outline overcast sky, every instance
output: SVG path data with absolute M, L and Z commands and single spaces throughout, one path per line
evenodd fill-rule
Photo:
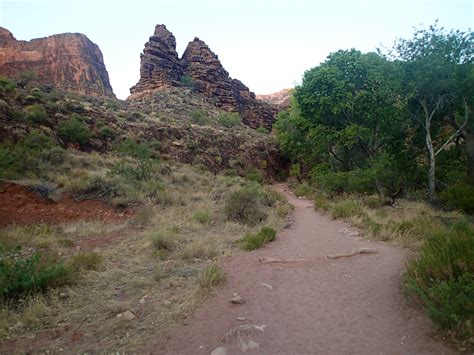
M 428 26 L 437 19 L 444 28 L 466 30 L 474 28 L 474 0 L 232 0 L 135 0 L 131 1 L 111 0 L 0 0 L 0 25 L 10 30 L 17 39 L 26 40 L 66 32 L 79 32 L 85 34 L 101 48 L 114 91 L 118 97 L 124 99 L 129 95 L 129 88 L 137 83 L 139 76 L 140 54 L 156 24 L 164 24 L 176 36 L 178 53 L 182 54 L 188 42 L 196 36 L 205 41 L 218 56 L 223 65 L 233 78 L 239 79 L 257 94 L 272 93 L 299 83 L 305 70 L 315 66 L 326 58 L 329 53 L 341 49 L 355 48 L 365 52 L 374 50 L 382 44 L 389 48 L 395 39 L 411 37 L 414 26 Z

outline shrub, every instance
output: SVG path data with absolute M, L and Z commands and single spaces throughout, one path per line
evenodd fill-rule
M 2 253 L 0 255 L 0 299 L 13 299 L 24 296 L 30 293 L 44 291 L 49 288 L 62 285 L 68 283 L 72 280 L 72 270 L 60 262 L 48 255 L 37 253 L 30 256 L 17 259 L 10 258 Z
M 330 208 L 330 203 L 328 199 L 324 195 L 320 193 L 316 193 L 314 196 L 314 205 L 315 209 L 324 211 L 328 211 Z
M 250 225 L 254 225 L 259 223 L 267 218 L 267 216 L 261 204 L 261 200 L 262 190 L 257 186 L 253 185 L 244 187 L 230 194 L 225 203 L 224 212 L 227 218 L 228 219 Z
M 219 266 L 213 264 L 209 266 L 201 273 L 199 280 L 199 285 L 201 289 L 205 290 L 209 290 L 213 287 L 219 284 L 224 278 L 224 274 L 222 270 Z
M 40 124 L 45 124 L 50 123 L 50 121 L 46 112 L 43 106 L 36 104 L 32 105 L 26 106 L 24 110 L 25 114 L 25 118 L 30 122 Z
M 112 129 L 109 127 L 105 126 L 100 129 L 99 133 L 102 138 L 107 140 L 111 140 L 115 139 L 116 135 L 116 132 Z
M 382 207 L 386 204 L 386 200 L 380 196 L 368 196 L 370 197 L 366 197 L 363 201 L 363 204 L 367 207 L 373 209 L 377 209 Z
M 97 271 L 101 265 L 103 261 L 102 256 L 96 253 L 90 252 L 92 253 L 81 253 L 74 256 L 71 260 L 71 265 L 74 270 L 79 271 L 89 270 L 93 270 Z
M 133 159 L 136 165 L 136 168 L 131 167 L 122 161 L 117 168 L 117 173 L 129 177 L 135 176 L 136 179 L 148 180 L 151 178 L 155 165 L 155 160 L 152 156 L 152 152 L 148 143 L 137 143 L 130 139 L 126 139 L 118 148 L 118 150 L 123 156 L 127 156 Z
M 464 182 L 459 182 L 454 185 L 443 191 L 440 195 L 441 198 L 450 208 L 463 210 L 465 212 L 470 214 L 474 214 L 474 186 Z
M 66 121 L 59 124 L 58 129 L 58 133 L 60 137 L 63 141 L 67 143 L 78 144 L 83 146 L 89 142 L 90 136 L 90 131 L 88 127 L 76 117 L 73 117 Z
M 256 127 L 256 132 L 257 132 L 261 134 L 268 134 L 269 132 L 269 130 L 267 128 L 263 127 L 258 127 L 257 129 Z
M 207 115 L 205 111 L 201 110 L 194 110 L 191 114 L 191 121 L 196 124 L 202 126 L 210 124 L 211 120 L 210 119 Z
M 430 317 L 444 329 L 453 331 L 462 339 L 469 339 L 474 335 L 471 322 L 474 317 L 474 228 L 466 222 L 459 222 L 454 224 L 445 232 L 438 232 L 427 239 L 421 251 L 419 258 L 410 262 L 404 279 L 404 283 L 408 291 L 418 296 L 427 309 Z
M 208 224 L 211 220 L 211 215 L 210 211 L 206 209 L 202 209 L 197 211 L 193 214 L 192 219 L 197 222 L 203 224 Z
M 310 186 L 306 183 L 301 183 L 303 184 L 299 184 L 294 188 L 294 192 L 296 196 L 301 197 L 305 197 L 303 196 L 309 197 L 311 196 L 312 190 Z
M 355 216 L 361 215 L 363 211 L 362 207 L 359 202 L 352 200 L 345 200 L 334 204 L 331 211 L 333 219 L 334 218 L 349 218 Z
M 194 86 L 194 83 L 192 78 L 191 77 L 187 75 L 183 75 L 180 79 L 180 83 L 186 87 L 191 88 L 195 87 Z
M 263 245 L 276 239 L 276 231 L 273 229 L 268 227 L 264 227 L 256 234 L 248 234 L 243 237 L 238 243 L 242 249 L 250 251 L 260 248 Z
M 175 249 L 176 245 L 175 241 L 170 234 L 167 234 L 162 231 L 158 230 L 154 230 L 150 235 L 150 238 L 152 242 L 152 245 L 155 251 L 159 251 L 164 250 L 171 251 Z
M 217 122 L 221 125 L 227 128 L 230 128 L 239 125 L 241 122 L 241 118 L 239 114 L 235 112 L 227 112 L 219 115 L 217 119 Z
M 262 174 L 261 171 L 260 171 L 255 168 L 252 168 L 247 171 L 245 178 L 250 181 L 254 181 L 261 184 L 261 182 L 262 184 L 264 179 Z
M 0 77 L 0 93 L 4 92 L 6 93 L 10 93 L 14 91 L 16 87 L 16 85 L 13 81 L 9 79 L 4 77 Z

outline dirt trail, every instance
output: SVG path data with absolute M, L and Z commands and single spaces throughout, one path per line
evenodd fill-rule
M 242 253 L 222 263 L 228 281 L 195 313 L 185 322 L 176 326 L 166 338 L 155 340 L 148 349 L 149 353 L 196 354 L 209 354 L 218 347 L 226 348 L 227 354 L 243 353 L 250 354 L 344 354 L 348 353 L 367 354 L 444 354 L 454 352 L 433 338 L 433 325 L 421 312 L 407 305 L 404 296 L 399 288 L 399 280 L 406 256 L 401 248 L 351 237 L 346 233 L 341 233 L 341 229 L 350 229 L 348 225 L 315 212 L 310 201 L 296 197 L 279 186 L 295 207 L 294 224 L 279 234 L 277 240 L 256 251 Z M 344 253 L 360 247 L 377 248 L 378 254 L 362 254 L 330 260 L 326 255 Z M 284 260 L 301 259 L 290 263 L 263 263 L 258 261 L 264 257 Z M 245 304 L 231 304 L 229 300 L 235 292 L 247 299 Z

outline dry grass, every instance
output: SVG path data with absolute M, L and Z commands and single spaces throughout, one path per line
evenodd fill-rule
M 199 305 L 215 285 L 223 279 L 222 271 L 213 264 L 222 256 L 231 255 L 240 250 L 235 242 L 246 234 L 255 233 L 263 226 L 269 226 L 277 230 L 282 228 L 286 215 L 291 209 L 287 203 L 275 196 L 271 206 L 265 206 L 268 217 L 264 225 L 248 226 L 227 220 L 222 209 L 226 198 L 231 192 L 246 184 L 241 178 L 212 175 L 188 166 L 171 166 L 171 172 L 158 175 L 167 197 L 167 203 L 154 197 L 146 197 L 143 201 L 148 204 L 128 225 L 112 226 L 94 222 L 82 222 L 68 225 L 18 228 L 0 232 L 14 237 L 16 243 L 38 247 L 38 243 L 47 242 L 49 250 L 59 251 L 65 257 L 69 258 L 81 252 L 66 246 L 66 240 L 74 242 L 92 235 L 96 238 L 109 233 L 122 234 L 122 237 L 96 247 L 93 251 L 101 261 L 96 265 L 92 259 L 93 267 L 88 267 L 76 284 L 65 289 L 51 291 L 32 299 L 30 308 L 4 305 L 0 324 L 2 337 L 14 338 L 20 335 L 32 334 L 47 327 L 56 328 L 57 324 L 68 325 L 82 335 L 73 343 L 69 333 L 48 342 L 34 344 L 36 351 L 59 352 L 61 348 L 72 352 L 119 351 L 135 351 L 148 342 L 163 334 L 173 323 L 187 315 Z M 137 320 L 127 321 L 116 316 L 128 309 L 137 315 Z M 29 326 L 14 327 L 19 321 Z M 28 228 L 39 228 L 32 233 Z M 67 296 L 58 297 L 62 291 Z

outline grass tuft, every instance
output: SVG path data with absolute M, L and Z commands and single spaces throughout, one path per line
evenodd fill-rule
M 238 242 L 242 249 L 249 251 L 254 250 L 259 248 L 265 244 L 272 241 L 276 239 L 276 232 L 274 229 L 267 227 L 263 227 L 258 233 L 254 234 L 247 234 L 240 240 Z

